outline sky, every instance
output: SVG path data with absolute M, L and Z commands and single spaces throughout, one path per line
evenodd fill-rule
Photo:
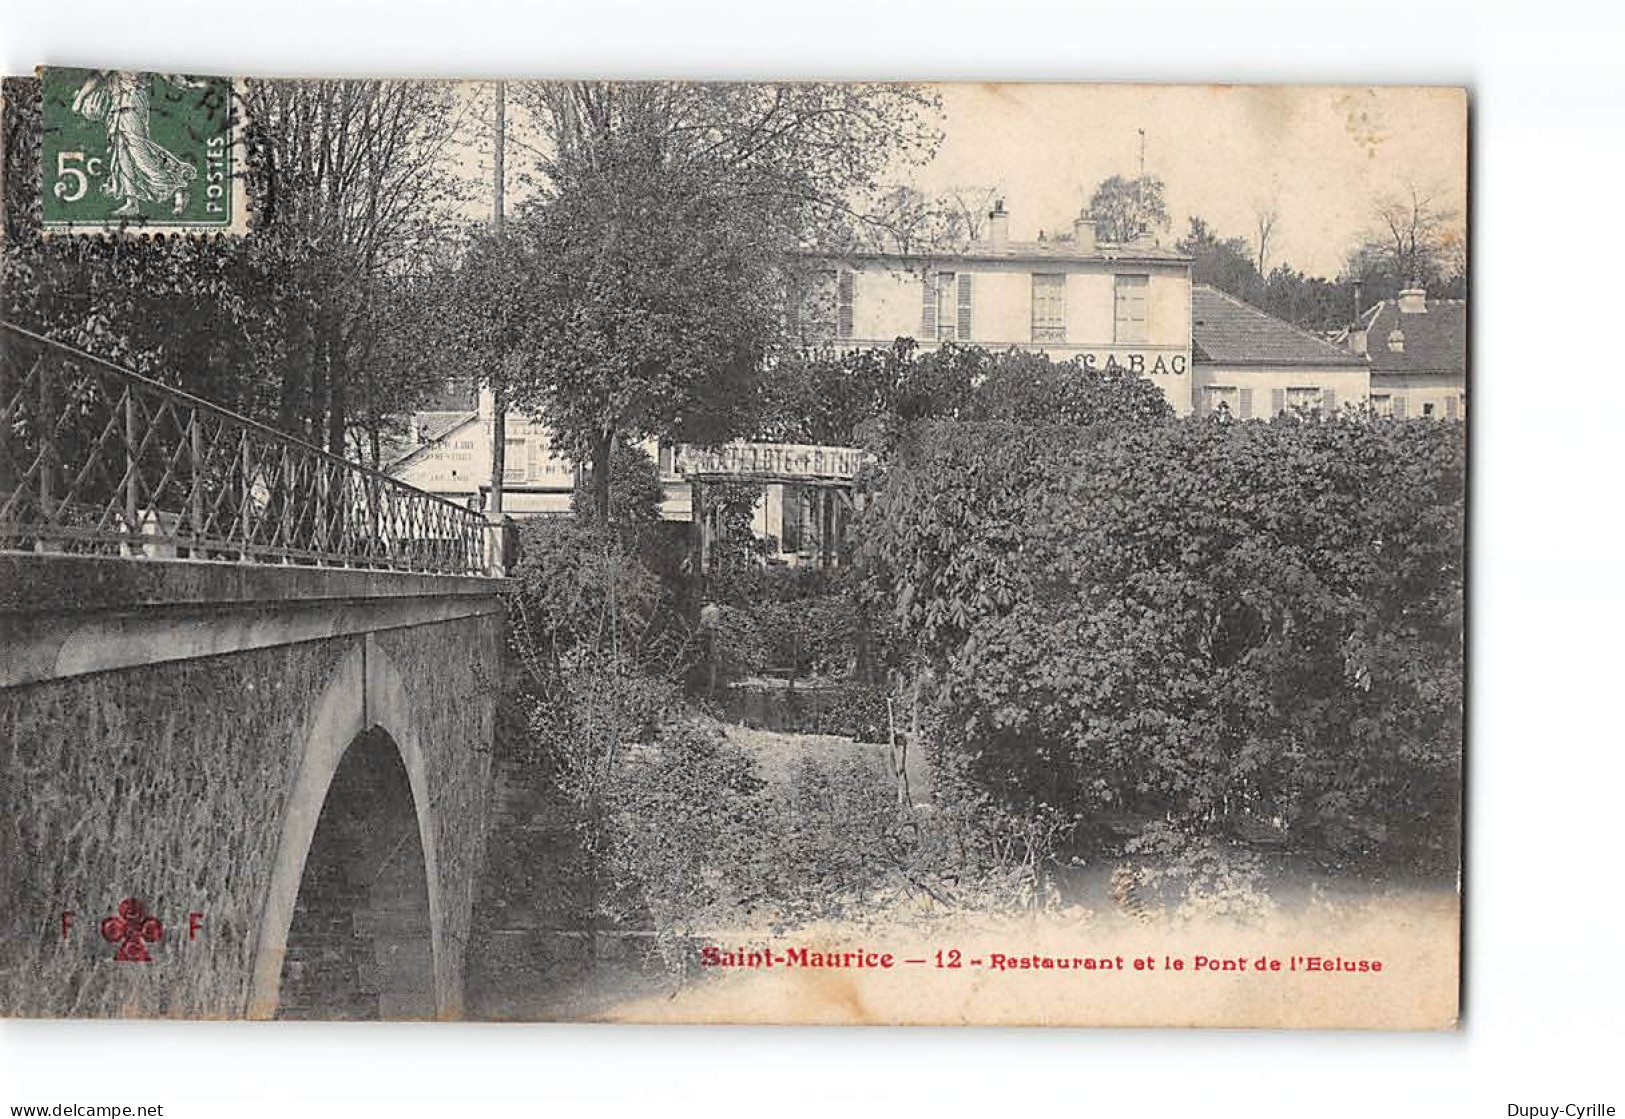
M 928 192 L 956 187 L 998 187 L 1009 213 L 1011 239 L 1033 239 L 1040 230 L 1066 230 L 1097 184 L 1114 173 L 1132 178 L 1139 165 L 1139 128 L 1146 129 L 1146 173 L 1163 178 L 1172 225 L 1165 244 L 1185 234 L 1189 214 L 1199 214 L 1223 236 L 1250 236 L 1258 203 L 1272 200 L 1279 216 L 1269 265 L 1285 262 L 1312 275 L 1335 275 L 1361 234 L 1371 227 L 1371 202 L 1412 182 L 1444 208 L 1466 214 L 1466 97 L 1450 88 L 1007 84 L 948 84 L 937 87 L 942 99 L 944 140 L 933 161 L 914 174 L 916 185 Z
M 1164 180 L 1172 227 L 1160 237 L 1168 245 L 1185 234 L 1190 214 L 1200 215 L 1223 236 L 1252 238 L 1258 206 L 1271 203 L 1278 214 L 1268 264 L 1287 263 L 1311 275 L 1335 276 L 1372 222 L 1373 200 L 1415 185 L 1441 208 L 1465 215 L 1467 164 L 1466 98 L 1462 90 L 1442 87 L 1222 86 L 1105 84 L 948 84 L 934 86 L 941 99 L 943 140 L 930 164 L 895 170 L 890 178 L 933 192 L 963 188 L 976 197 L 990 187 L 1006 200 L 1012 240 L 1034 239 L 1039 231 L 1067 231 L 1099 181 L 1117 173 L 1132 178 L 1139 165 L 1139 128 L 1146 130 L 1146 172 Z M 468 83 L 469 139 L 457 157 L 473 181 L 489 182 L 489 83 Z M 528 193 L 519 179 L 530 146 L 541 142 L 516 96 L 509 95 L 509 200 L 512 205 Z M 470 203 L 470 217 L 489 213 L 489 201 L 477 190 Z

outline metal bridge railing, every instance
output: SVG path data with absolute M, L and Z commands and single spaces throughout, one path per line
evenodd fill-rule
M 259 563 L 315 564 L 466 575 L 501 574 L 500 553 L 487 542 L 500 538 L 482 514 L 311 446 L 178 390 L 8 323 L 0 324 L 0 549 L 177 557 Z

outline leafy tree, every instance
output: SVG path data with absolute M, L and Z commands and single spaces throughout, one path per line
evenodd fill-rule
M 422 350 L 421 309 L 431 301 L 430 260 L 446 232 L 455 191 L 440 158 L 454 130 L 451 93 L 440 83 L 340 82 L 256 82 L 249 97 L 249 192 L 255 204 L 256 228 L 253 237 L 140 241 L 41 237 L 39 222 L 39 84 L 32 79 L 7 81 L 6 223 L 0 312 L 21 324 L 346 454 L 364 446 L 375 462 L 398 414 L 409 410 L 437 378 L 400 357 Z
M 1192 282 L 1209 285 L 1247 301 L 1257 304 L 1263 283 L 1245 241 L 1240 237 L 1223 238 L 1199 216 L 1191 215 L 1186 236 L 1176 243 L 1177 250 L 1193 258 L 1191 274 Z
M 1135 178 L 1113 175 L 1099 184 L 1091 196 L 1088 210 L 1097 222 L 1097 234 L 1102 241 L 1118 243 L 1129 241 L 1143 231 L 1168 230 L 1171 223 L 1165 200 L 1165 185 L 1160 178 L 1150 175 Z
M 1026 464 L 1048 444 L 1038 439 L 1013 450 L 1020 433 L 944 424 L 889 473 L 882 504 L 913 503 L 930 511 L 899 522 L 882 544 L 903 630 L 939 668 L 938 739 L 950 766 L 1015 812 L 1061 809 L 1082 823 L 1109 814 L 1171 819 L 1193 836 L 1276 825 L 1287 842 L 1328 851 L 1449 862 L 1454 849 L 1461 732 L 1463 446 L 1458 425 L 1348 419 L 1325 423 L 1220 424 L 1196 420 L 1102 432 L 1040 468 Z
M 967 419 L 1011 423 L 1041 427 L 1061 426 L 1086 427 L 1097 425 L 1133 427 L 1170 420 L 1174 413 L 1164 394 L 1146 378 L 1120 367 L 1105 369 L 1086 368 L 1077 361 L 1055 362 L 1042 353 L 1013 350 L 999 355 L 986 355 L 985 367 L 978 371 L 974 392 L 961 414 Z
M 380 313 L 387 294 L 428 245 L 448 234 L 459 185 L 444 156 L 457 131 L 455 91 L 445 83 L 428 81 L 310 80 L 254 83 L 247 102 L 267 180 L 260 216 L 267 235 L 300 254 L 300 297 L 282 307 L 288 345 L 280 360 L 280 421 L 285 431 L 305 427 L 307 435 L 343 455 L 360 380 L 373 376 L 373 414 L 406 411 L 417 394 L 408 392 L 391 401 L 378 399 L 388 376 L 379 376 L 373 363 L 385 345 L 384 328 L 404 329 L 410 321 Z

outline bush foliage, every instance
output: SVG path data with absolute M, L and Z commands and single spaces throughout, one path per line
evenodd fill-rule
M 1171 816 L 1192 833 L 1270 832 L 1285 842 L 1339 852 L 1445 861 L 1454 852 L 1462 709 L 1464 448 L 1459 425 L 1350 418 L 1318 423 L 1283 418 L 1272 423 L 1231 424 L 1194 420 L 1102 432 L 943 424 L 905 442 L 876 507 L 883 520 L 866 547 L 871 579 L 895 602 L 896 623 L 937 677 L 943 757 L 975 784 L 1020 812 L 1058 805 L 1083 824 L 1125 814 L 1147 820 Z

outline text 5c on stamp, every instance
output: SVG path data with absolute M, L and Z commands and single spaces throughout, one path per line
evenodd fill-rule
M 45 230 L 50 233 L 246 233 L 249 225 L 238 89 L 230 78 L 135 71 L 65 68 L 42 69 L 42 206 Z

